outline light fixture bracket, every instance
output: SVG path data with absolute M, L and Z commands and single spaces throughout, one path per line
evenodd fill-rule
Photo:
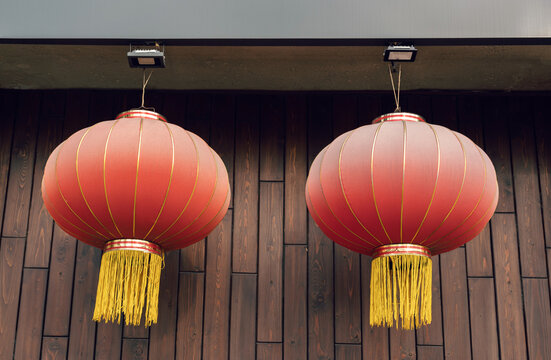
M 389 62 L 414 62 L 417 54 L 417 50 L 414 46 L 410 45 L 406 46 L 400 45 L 390 45 L 385 49 L 384 54 L 384 61 Z
M 130 50 L 127 54 L 128 61 L 131 68 L 165 68 L 166 64 L 165 62 L 164 45 L 162 51 L 161 50 L 159 44 L 155 43 L 155 46 L 146 46 L 134 47 L 130 44 Z

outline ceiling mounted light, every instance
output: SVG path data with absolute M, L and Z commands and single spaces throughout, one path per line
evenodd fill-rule
M 165 65 L 165 60 L 164 51 L 160 51 L 159 46 L 157 45 L 153 48 L 149 48 L 131 49 L 127 54 L 130 67 L 135 68 L 164 68 L 166 64 Z
M 406 46 L 392 45 L 385 49 L 384 56 L 384 61 L 399 62 L 411 62 L 415 61 L 417 50 L 414 46 Z

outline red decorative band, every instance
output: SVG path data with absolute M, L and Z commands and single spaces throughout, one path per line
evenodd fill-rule
M 402 255 L 415 255 L 422 256 L 431 257 L 431 253 L 427 247 L 415 244 L 391 244 L 378 247 L 373 251 L 372 257 L 375 258 L 383 256 Z
M 166 118 L 160 114 L 153 111 L 146 110 L 142 109 L 131 109 L 133 110 L 126 111 L 119 114 L 116 118 L 116 119 L 125 118 L 143 118 L 155 120 L 163 120 L 161 121 L 167 122 Z
M 394 112 L 396 113 L 391 113 L 379 116 L 372 121 L 373 124 L 380 122 L 389 121 L 405 121 L 422 122 L 426 122 L 424 118 L 416 114 L 404 112 Z
M 162 250 L 160 246 L 154 243 L 148 241 L 136 239 L 115 239 L 117 240 L 112 240 L 105 243 L 104 252 L 119 250 L 128 250 L 141 251 L 147 253 L 155 254 L 161 256 Z

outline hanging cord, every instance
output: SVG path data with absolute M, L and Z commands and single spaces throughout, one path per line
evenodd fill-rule
M 401 76 L 401 72 L 402 74 L 401 67 L 401 63 L 399 66 L 398 83 L 398 87 L 397 91 L 396 91 L 393 78 L 391 65 L 390 63 L 388 64 L 389 74 L 393 90 L 394 97 L 396 105 L 394 112 L 400 112 L 401 108 L 399 104 L 400 100 L 400 96 Z
M 142 109 L 146 109 L 144 106 L 145 93 L 145 89 L 150 79 L 153 72 L 153 69 L 150 73 L 146 80 L 146 71 L 144 67 L 143 71 L 142 88 L 142 93 L 141 104 L 140 108 Z

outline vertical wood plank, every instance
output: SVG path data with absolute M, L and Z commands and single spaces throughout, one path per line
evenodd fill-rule
M 511 116 L 510 120 L 511 144 L 513 171 L 514 192 L 516 207 L 518 235 L 520 255 L 521 276 L 534 277 L 547 277 L 545 249 L 545 244 L 541 214 L 541 206 L 539 190 L 538 170 L 531 112 L 532 104 L 529 100 L 514 98 L 509 102 Z
M 284 351 L 285 359 L 303 359 L 307 358 L 307 305 L 306 301 L 307 297 L 307 250 L 306 246 L 299 245 L 285 246 L 284 293 L 284 311 L 283 315 L 284 337 Z
M 0 91 L 0 106 L 5 112 L 0 123 L 0 224 L 3 224 L 4 209 L 5 201 L 5 196 L 7 188 L 10 165 L 12 143 L 14 123 L 16 108 L 17 97 L 14 91 Z
M 432 263 L 433 268 L 432 279 L 432 320 L 431 324 L 417 329 L 417 345 L 443 345 L 442 316 L 441 282 L 440 279 L 440 256 L 432 256 Z
M 32 91 L 20 94 L 18 101 L 17 115 L 14 133 L 11 157 L 8 183 L 3 222 L 2 235 L 12 237 L 23 237 L 27 235 L 27 228 L 32 186 L 38 121 L 40 110 L 41 93 Z
M 229 328 L 231 259 L 232 237 L 232 210 L 228 210 L 228 212 L 215 230 L 209 235 L 207 243 L 207 260 L 205 276 L 204 326 L 203 339 L 203 359 L 207 360 L 212 359 L 228 358 Z
M 197 360 L 202 359 L 203 316 L 204 292 L 204 282 L 205 278 L 204 273 L 181 273 L 179 280 L 178 312 L 177 327 L 176 352 L 176 359 Z
M 446 127 L 451 130 L 456 131 L 458 130 L 457 115 L 456 110 L 457 100 L 455 95 L 435 95 L 431 97 L 432 115 L 433 120 L 428 122 L 433 124 L 437 124 Z
M 482 108 L 484 127 L 484 135 L 485 151 L 492 161 L 496 171 L 499 190 L 499 197 L 496 212 L 515 212 L 515 207 L 513 193 L 513 182 L 511 166 L 511 153 L 509 135 L 509 128 L 507 125 L 508 114 L 506 98 L 489 97 L 485 99 Z
M 69 336 L 69 331 L 72 293 L 73 287 L 73 277 L 75 264 L 76 240 L 56 225 L 54 226 L 50 266 L 44 325 L 44 336 Z
M 382 101 L 380 95 L 368 94 L 363 94 L 358 96 L 358 125 L 361 126 L 371 124 L 372 122 L 377 116 L 382 115 Z
M 283 183 L 263 182 L 260 186 L 259 227 L 258 298 L 258 321 L 257 342 L 282 342 L 282 320 L 283 275 L 282 271 L 283 267 Z
M 307 214 L 306 203 L 304 200 L 304 192 L 307 175 L 307 109 L 306 96 L 288 96 L 286 103 L 286 132 L 285 157 L 285 244 L 307 244 Z
M 48 267 L 52 240 L 53 222 L 43 203 L 40 183 L 41 185 L 45 165 L 49 156 L 61 140 L 62 134 L 63 118 L 65 103 L 65 92 L 46 92 L 43 98 L 41 116 L 39 125 L 35 164 L 34 165 L 34 176 L 29 219 L 29 224 L 26 255 L 25 256 L 25 267 Z
M 15 348 L 15 359 L 35 359 L 39 358 L 42 339 L 42 330 L 47 277 L 48 269 L 24 269 L 23 274 L 17 333 Z
M 283 358 L 282 349 L 282 343 L 258 343 L 257 346 L 257 353 L 256 360 L 280 360 Z
M 175 355 L 176 329 L 178 300 L 179 264 L 179 251 L 173 251 L 165 255 L 165 266 L 161 274 L 159 297 L 159 311 L 157 324 L 152 326 L 150 331 L 149 356 L 150 360 L 158 359 L 162 360 L 167 359 L 173 359 Z
M 67 353 L 68 339 L 65 337 L 43 337 L 42 350 L 41 360 L 63 360 L 67 359 Z
M 279 95 L 268 95 L 262 97 L 260 115 L 261 120 L 260 125 L 260 162 L 259 175 L 261 181 L 284 181 L 284 162 L 285 132 L 285 121 L 284 117 L 285 111 L 283 97 Z
M 358 124 L 358 100 L 357 96 L 348 94 L 343 95 L 339 94 L 333 96 L 333 137 L 335 138 L 348 131 L 357 128 Z
M 524 295 L 524 302 L 526 314 L 526 331 L 528 350 L 529 359 L 543 359 L 551 357 L 551 316 L 549 290 L 547 279 L 523 279 Z
M 231 190 L 233 195 L 234 169 L 235 118 L 235 96 L 227 94 L 216 94 L 213 99 L 212 122 L 211 128 L 210 145 L 216 151 L 223 161 L 228 172 L 228 176 Z M 233 209 L 233 196 L 231 197 L 229 207 Z
M 185 124 L 186 124 L 186 129 L 196 134 L 208 143 L 210 136 L 210 127 L 212 111 L 212 96 L 209 94 L 193 94 L 188 96 L 187 113 Z M 205 259 L 205 241 L 201 240 L 181 250 L 180 267 L 182 271 L 203 271 Z
M 541 194 L 543 220 L 544 224 L 544 231 L 547 247 L 551 247 L 551 138 L 549 135 L 551 132 L 551 122 L 547 112 L 541 105 L 534 108 L 534 114 L 536 141 L 538 154 L 539 176 Z M 542 103 L 542 101 L 551 101 L 550 97 L 543 97 L 533 100 L 537 103 Z M 548 256 L 548 262 L 550 260 Z
M 309 217 L 308 249 L 309 253 L 308 260 L 308 272 L 309 276 L 308 287 L 308 322 L 309 356 L 325 359 L 334 359 L 334 335 L 333 260 L 333 242 L 327 238 L 313 220 Z M 310 99 L 309 136 L 309 147 L 308 151 L 310 164 L 324 146 L 328 144 L 332 137 L 331 121 L 332 107 L 331 96 L 315 96 Z
M 338 343 L 361 343 L 361 327 L 360 260 L 360 255 L 340 246 L 335 246 L 335 290 L 335 341 Z
M 124 339 L 123 342 L 122 353 L 121 360 L 147 360 L 148 348 L 148 343 L 147 339 Z
M 471 359 L 471 352 L 469 322 L 469 315 L 468 294 L 466 274 L 465 252 L 465 248 L 458 248 L 454 250 L 440 255 L 441 269 L 442 307 L 444 331 L 444 349 L 446 359 Z
M 25 238 L 2 238 L 0 249 L 0 322 L 0 359 L 9 358 L 13 356 L 16 327 L 19 303 L 23 261 L 25 244 Z
M 375 359 L 380 359 L 382 360 L 389 359 L 389 332 L 388 328 L 382 327 L 370 327 L 370 289 L 371 267 L 372 258 L 367 256 L 361 256 L 361 280 L 362 302 L 362 344 L 363 358 L 364 360 Z
M 234 225 L 233 272 L 256 272 L 257 259 L 258 203 L 259 129 L 259 114 L 258 97 L 250 96 L 241 96 L 237 98 L 235 159 L 234 210 L 235 214 Z
M 444 358 L 443 354 L 443 350 L 441 346 L 418 346 L 417 349 L 418 358 L 421 360 L 443 360 Z
M 77 248 L 76 263 L 74 280 L 70 332 L 70 337 L 68 353 L 68 359 L 80 359 L 91 358 L 94 351 L 96 327 L 96 323 L 92 319 L 94 309 L 97 286 L 101 256 L 101 251 L 78 241 Z
M 256 274 L 232 274 L 232 281 L 231 309 L 230 330 L 230 349 L 229 358 L 234 360 L 247 359 L 255 359 L 255 348 L 256 312 L 257 306 L 256 302 L 257 296 L 257 279 Z
M 99 322 L 101 323 L 97 323 L 97 330 L 95 348 L 95 360 L 99 360 L 120 359 L 122 348 L 122 336 L 123 324 Z
M 499 359 L 499 343 L 498 339 L 496 318 L 494 280 L 491 278 L 468 278 L 469 288 L 469 298 L 471 326 L 471 336 L 473 360 Z
M 514 214 L 495 214 L 491 221 L 491 226 L 493 242 L 497 307 L 500 347 L 500 354 L 506 354 L 513 359 L 523 359 L 527 357 L 526 349 L 525 326 L 524 322 L 521 284 L 515 218 Z
M 417 353 L 416 355 L 415 333 L 411 331 L 400 330 L 392 327 L 389 331 L 390 345 L 390 359 L 416 359 Z
M 361 360 L 362 356 L 361 351 L 361 345 L 341 344 L 335 344 L 335 356 L 336 360 Z

